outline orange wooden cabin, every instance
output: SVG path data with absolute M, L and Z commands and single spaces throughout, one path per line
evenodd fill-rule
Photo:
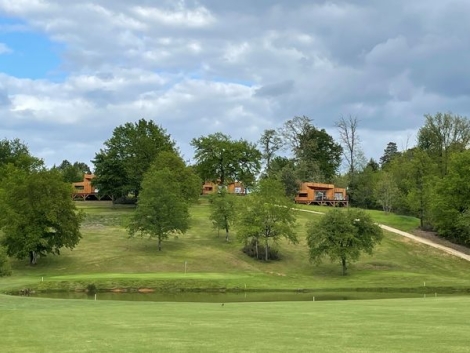
M 93 174 L 85 174 L 83 181 L 79 182 L 72 183 L 73 190 L 72 197 L 75 200 L 95 200 L 110 199 L 106 196 L 103 197 L 98 195 L 98 190 L 92 186 L 92 179 L 96 176 Z
M 301 185 L 299 192 L 295 198 L 295 202 L 301 204 L 308 204 L 328 206 L 337 206 L 346 207 L 348 206 L 348 202 L 346 189 L 342 188 L 337 188 L 332 184 L 326 184 L 318 183 L 306 182 Z
M 241 182 L 232 182 L 227 185 L 227 192 L 230 194 L 241 195 L 245 195 L 246 193 L 246 189 Z M 202 188 L 202 194 L 205 195 L 209 195 L 214 193 L 218 191 L 220 185 L 217 184 L 212 182 L 205 182 Z

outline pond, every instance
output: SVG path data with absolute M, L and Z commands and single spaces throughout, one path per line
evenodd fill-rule
M 454 294 L 441 294 L 437 293 L 427 294 L 418 293 L 376 292 L 238 292 L 234 293 L 192 292 L 179 292 L 171 293 L 165 292 L 143 293 L 134 292 L 128 293 L 100 292 L 96 294 L 96 300 L 148 301 L 161 302 L 195 302 L 218 303 L 241 302 L 264 302 L 287 301 L 321 301 L 344 300 L 360 300 L 383 299 L 408 298 L 430 298 L 446 296 L 465 295 L 469 295 L 464 293 Z M 44 293 L 35 293 L 29 296 L 34 297 L 64 299 L 74 299 L 95 300 L 95 294 L 91 295 L 81 292 L 48 292 Z

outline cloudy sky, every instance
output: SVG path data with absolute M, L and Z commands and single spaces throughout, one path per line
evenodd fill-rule
M 423 115 L 440 111 L 470 116 L 470 0 L 352 0 L 348 1 L 284 0 L 94 0 L 0 0 L 0 138 L 19 138 L 28 144 L 32 153 L 45 159 L 48 166 L 66 159 L 89 163 L 116 126 L 141 118 L 152 119 L 167 129 L 177 142 L 186 159 L 192 157 L 191 138 L 219 131 L 256 142 L 264 129 L 275 128 L 296 115 L 305 115 L 313 119 L 315 125 L 336 136 L 334 124 L 341 116 L 357 116 L 360 120 L 360 135 L 366 156 L 378 159 L 389 141 L 395 141 L 400 148 L 414 144 L 417 129 L 424 123 Z

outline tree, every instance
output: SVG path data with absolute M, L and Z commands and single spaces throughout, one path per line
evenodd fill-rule
M 33 170 L 41 167 L 43 165 L 43 161 L 31 155 L 27 146 L 18 139 L 9 140 L 5 139 L 0 140 L 0 179 L 6 174 L 1 172 L 1 168 L 4 168 L 6 165 L 11 164 L 20 169 L 27 170 Z
M 450 157 L 453 152 L 461 152 L 468 148 L 470 143 L 470 121 L 465 117 L 458 116 L 451 113 L 447 113 L 443 114 L 439 112 L 433 116 L 431 115 L 425 115 L 426 120 L 425 125 L 418 131 L 418 147 L 426 152 L 438 163 L 441 173 L 441 177 L 446 176 L 448 169 L 448 165 Z
M 225 188 L 222 188 L 218 193 L 214 193 L 210 198 L 210 218 L 215 228 L 225 230 L 225 239 L 227 243 L 229 240 L 229 232 L 235 220 L 236 215 L 235 210 L 235 196 L 229 195 Z
M 175 144 L 166 130 L 152 122 L 141 119 L 135 123 L 129 123 L 116 127 L 111 138 L 104 142 L 105 148 L 100 150 L 95 156 L 94 163 L 96 176 L 93 181 L 93 185 L 98 189 L 100 194 L 107 194 L 112 196 L 113 200 L 117 197 L 126 196 L 131 193 L 137 196 L 141 188 L 143 176 L 160 152 L 165 151 L 170 151 L 175 152 Z
M 400 204 L 402 213 L 409 213 L 420 219 L 420 227 L 423 229 L 431 224 L 430 211 L 434 181 L 439 176 L 438 166 L 427 153 L 418 148 L 412 148 L 395 157 L 389 165 L 388 169 L 393 175 L 400 192 L 402 199 Z
M 263 242 L 265 251 L 264 258 L 265 262 L 269 260 L 269 251 L 270 243 L 278 241 L 281 238 L 285 238 L 294 244 L 298 242 L 294 229 L 296 218 L 292 206 L 292 202 L 284 194 L 284 190 L 282 185 L 279 180 L 267 178 L 260 180 L 254 192 L 247 196 L 243 199 L 239 216 L 237 235 L 246 242 L 253 241 L 256 251 L 256 257 L 259 258 L 259 243 Z
M 360 208 L 371 209 L 375 209 L 381 206 L 377 203 L 376 192 L 376 187 L 378 180 L 380 176 L 379 167 L 378 163 L 375 160 L 371 159 L 368 163 L 366 167 L 360 171 L 356 173 L 355 182 L 355 206 Z M 335 182 L 335 186 L 340 185 Z M 346 180 L 346 186 L 348 183 Z
M 341 145 L 337 144 L 332 137 L 323 129 L 318 129 L 313 126 L 304 129 L 303 134 L 298 137 L 299 141 L 299 149 L 297 153 L 297 156 L 300 161 L 307 165 L 307 169 L 309 173 L 314 174 L 314 171 L 317 167 L 322 177 L 311 181 L 318 181 L 322 180 L 329 182 L 333 179 L 336 174 L 341 163 L 341 157 L 343 150 Z M 302 179 L 306 181 L 310 179 Z
M 323 129 L 319 129 L 314 126 L 311 119 L 305 116 L 301 117 L 297 116 L 285 122 L 283 126 L 279 131 L 279 135 L 282 136 L 285 145 L 289 145 L 294 158 L 295 170 L 297 177 L 302 181 L 325 181 L 330 182 L 336 175 L 341 162 L 342 147 L 334 141 L 334 139 Z
M 262 157 L 266 163 L 266 174 L 269 175 L 270 168 L 272 159 L 275 157 L 275 153 L 282 148 L 283 142 L 276 130 L 270 129 L 266 129 L 259 140 L 259 144 L 261 148 Z
M 297 195 L 299 188 L 300 184 L 298 174 L 295 167 L 295 161 L 286 157 L 277 156 L 273 158 L 271 163 L 270 174 L 266 177 L 274 178 L 278 180 L 282 183 L 284 188 L 285 194 L 288 198 L 293 199 Z
M 217 182 L 224 186 L 227 181 L 239 181 L 248 186 L 253 184 L 260 169 L 261 152 L 257 150 L 255 145 L 248 142 L 242 139 L 235 141 L 228 136 L 221 133 L 217 133 L 206 136 L 193 139 L 190 143 L 195 149 L 196 170 L 201 178 L 208 181 Z
M 380 164 L 382 168 L 386 167 L 388 163 L 390 163 L 394 157 L 395 157 L 399 154 L 397 144 L 394 142 L 389 142 L 386 147 L 383 155 L 380 159 Z
M 86 164 L 82 162 L 76 162 L 72 164 L 67 160 L 63 160 L 60 165 L 56 168 L 62 173 L 64 182 L 71 183 L 82 181 L 84 174 L 90 174 L 91 172 L 90 168 Z
M 176 152 L 168 151 L 162 151 L 157 157 L 151 166 L 155 171 L 167 168 L 171 171 L 174 176 L 175 180 L 179 185 L 181 194 L 185 200 L 191 203 L 197 202 L 201 193 L 202 180 L 194 172 L 193 168 L 186 166 L 183 160 Z
M 387 213 L 392 212 L 393 207 L 398 197 L 399 190 L 394 179 L 392 174 L 388 172 L 384 171 L 379 175 L 379 178 L 375 186 L 375 195 L 377 200 L 383 208 L 383 211 Z
M 142 184 L 142 190 L 138 197 L 137 207 L 128 226 L 128 230 L 131 237 L 138 235 L 142 236 L 147 235 L 151 238 L 157 238 L 159 252 L 162 248 L 162 241 L 168 238 L 171 233 L 184 233 L 188 230 L 190 217 L 188 207 L 188 203 L 181 191 L 181 187 L 175 177 L 175 174 L 168 168 L 158 170 L 151 168 L 145 175 Z
M 332 263 L 339 260 L 342 266 L 342 274 L 346 276 L 347 272 L 348 264 L 358 260 L 362 251 L 371 254 L 376 244 L 380 243 L 383 236 L 381 228 L 373 222 L 370 216 L 363 211 L 358 209 L 349 209 L 345 211 L 337 209 L 333 209 L 321 218 L 320 222 L 310 222 L 307 227 L 307 239 L 309 250 L 310 261 L 319 264 L 325 256 L 329 257 Z
M 300 138 L 306 134 L 313 125 L 312 123 L 312 119 L 306 116 L 296 116 L 291 119 L 286 121 L 283 126 L 279 130 L 279 135 L 284 139 L 285 143 L 291 146 L 291 150 L 293 155 L 297 156 L 301 147 L 301 143 Z
M 11 266 L 5 248 L 4 248 L 0 246 L 0 277 L 9 276 L 11 275 Z
M 81 238 L 79 229 L 82 218 L 82 213 L 78 212 L 71 198 L 71 186 L 63 181 L 59 172 L 55 170 L 48 171 L 43 169 L 38 171 L 30 172 L 18 169 L 10 165 L 7 169 L 7 176 L 3 179 L 0 194 L 0 228 L 4 234 L 1 243 L 7 250 L 8 255 L 22 259 L 29 256 L 31 266 L 35 264 L 39 255 L 54 254 L 59 255 L 62 248 L 73 249 L 79 242 Z
M 439 235 L 452 241 L 465 245 L 470 245 L 470 150 L 455 154 L 451 157 L 448 167 L 448 173 L 443 179 L 435 181 L 435 186 L 433 191 L 431 207 L 432 217 L 432 222 Z

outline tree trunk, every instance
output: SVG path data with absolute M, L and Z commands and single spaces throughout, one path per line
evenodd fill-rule
M 344 277 L 347 273 L 347 266 L 346 259 L 344 258 L 341 259 L 342 265 L 342 274 Z
M 258 245 L 258 241 L 256 238 L 255 242 L 256 258 L 259 259 L 259 252 Z
M 269 258 L 269 253 L 268 238 L 266 238 L 265 243 L 265 261 L 267 262 Z
M 229 229 L 228 228 L 224 229 L 226 230 L 226 237 L 225 238 L 226 242 L 229 242 Z
M 160 252 L 162 247 L 161 246 L 162 241 L 160 237 L 158 237 L 158 249 Z
M 29 253 L 30 261 L 30 265 L 36 265 L 37 261 L 37 255 L 35 251 L 30 251 Z

